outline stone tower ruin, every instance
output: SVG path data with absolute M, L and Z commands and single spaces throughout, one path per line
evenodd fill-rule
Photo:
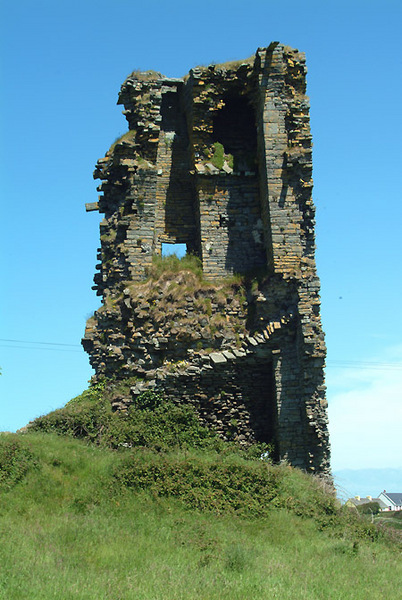
M 329 472 L 329 451 L 324 378 L 325 346 L 320 317 L 319 281 L 316 273 L 312 187 L 312 145 L 309 121 L 309 103 L 305 93 L 305 55 L 275 42 L 268 47 L 258 49 L 254 57 L 243 61 L 193 68 L 185 78 L 167 78 L 156 72 L 133 72 L 122 85 L 118 101 L 123 106 L 129 129 L 97 163 L 94 177 L 101 180 L 99 202 L 87 205 L 87 210 L 98 210 L 105 215 L 100 225 L 100 260 L 94 280 L 103 305 L 88 322 L 83 343 L 97 376 L 130 381 L 129 392 L 114 395 L 114 409 L 125 409 L 143 390 L 157 390 L 175 401 L 193 403 L 202 421 L 227 438 L 246 444 L 256 441 L 272 443 L 275 457 L 312 472 Z M 161 256 L 162 244 L 185 244 L 188 253 L 200 259 L 202 275 L 184 267 L 170 272 L 155 272 L 155 257 Z

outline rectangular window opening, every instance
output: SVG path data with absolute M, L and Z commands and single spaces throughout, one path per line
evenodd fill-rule
M 162 256 L 168 256 L 175 255 L 179 258 L 182 258 L 187 252 L 187 247 L 185 243 L 162 243 Z

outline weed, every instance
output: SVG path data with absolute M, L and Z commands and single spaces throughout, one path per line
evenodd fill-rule
M 202 267 L 201 260 L 196 256 L 192 254 L 187 254 L 180 258 L 175 255 L 162 256 L 158 255 L 154 255 L 152 259 L 152 265 L 147 270 L 147 274 L 148 278 L 155 280 L 159 279 L 165 273 L 176 274 L 182 271 L 189 271 L 195 274 L 199 280 L 203 279 Z
M 162 77 L 161 73 L 153 70 L 143 71 L 139 69 L 134 69 L 131 73 L 128 77 L 128 78 L 132 78 L 141 81 L 145 82 L 150 81 L 154 81 L 161 78 Z
M 225 568 L 230 571 L 234 571 L 239 572 L 243 571 L 247 568 L 248 564 L 248 552 L 242 545 L 237 544 L 232 546 L 231 546 L 226 550 L 225 563 Z
M 227 154 L 226 156 L 226 160 L 229 167 L 233 170 L 234 168 L 234 158 L 232 154 Z
M 126 142 L 130 142 L 134 141 L 136 135 L 136 131 L 134 130 L 130 130 L 119 136 L 115 139 L 108 152 L 108 153 L 112 153 L 115 147 L 115 146 L 124 141 Z
M 218 142 L 214 142 L 214 151 L 213 155 L 211 159 L 211 162 L 215 168 L 221 170 L 224 164 L 224 148 L 222 144 Z

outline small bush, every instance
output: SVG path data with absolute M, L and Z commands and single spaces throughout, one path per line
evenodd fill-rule
M 129 408 L 126 413 L 114 413 L 108 423 L 107 429 L 103 435 L 103 442 L 115 449 L 121 446 L 148 448 L 162 453 L 177 448 L 213 448 L 222 443 L 213 432 L 202 426 L 197 417 L 195 410 L 190 405 L 179 405 L 172 402 L 162 400 L 156 394 L 154 398 L 147 393 L 139 398 L 136 404 Z
M 36 459 L 28 447 L 23 443 L 13 437 L 9 438 L 1 435 L 0 440 L 0 490 L 9 489 L 24 477 L 31 468 L 36 468 L 38 463 Z
M 100 443 L 103 434 L 112 416 L 112 411 L 110 402 L 104 397 L 104 383 L 94 385 L 77 397 L 68 402 L 65 407 L 51 412 L 34 420 L 29 426 L 29 431 L 39 431 L 49 433 L 55 433 L 67 435 L 78 438 L 87 438 L 92 441 Z
M 161 395 L 151 390 L 147 390 L 138 396 L 138 397 L 134 403 L 134 407 L 140 410 L 153 410 L 160 406 L 163 402 L 163 399 Z
M 224 461 L 216 461 L 213 456 L 210 461 L 192 456 L 181 457 L 147 453 L 142 455 L 137 453 L 126 457 L 116 469 L 114 477 L 121 485 L 138 490 L 147 490 L 153 498 L 159 497 L 178 498 L 187 508 L 210 511 L 220 514 L 229 513 L 247 516 L 263 516 L 268 514 L 273 499 L 277 497 L 283 472 L 279 469 L 263 463 L 250 463 L 233 456 Z
M 380 511 L 380 505 L 376 502 L 366 502 L 368 503 L 362 504 L 357 506 L 357 509 L 360 514 L 367 515 L 377 515 Z

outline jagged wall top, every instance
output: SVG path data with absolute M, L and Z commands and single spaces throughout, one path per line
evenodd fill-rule
M 301 277 L 306 270 L 314 269 L 314 207 L 311 199 L 312 181 L 311 142 L 308 99 L 305 95 L 305 54 L 273 42 L 268 48 L 258 48 L 255 57 L 246 60 L 192 69 L 186 78 L 168 78 L 155 71 L 133 72 L 122 85 L 118 101 L 122 105 L 130 130 L 114 143 L 105 158 L 98 160 L 94 177 L 103 180 L 100 190 L 104 193 L 95 207 L 106 214 L 102 226 L 102 253 L 106 258 L 98 268 L 105 272 L 107 262 L 112 273 L 102 272 L 97 278 L 99 293 L 103 293 L 105 280 L 141 279 L 154 254 L 160 254 L 162 242 L 183 243 L 201 258 L 206 276 L 217 277 L 236 271 L 243 272 L 256 267 L 265 267 L 286 277 Z M 113 242 L 115 256 L 111 255 L 110 236 L 119 229 L 125 240 L 124 252 Z M 119 270 L 118 277 L 111 277 L 114 267 Z

